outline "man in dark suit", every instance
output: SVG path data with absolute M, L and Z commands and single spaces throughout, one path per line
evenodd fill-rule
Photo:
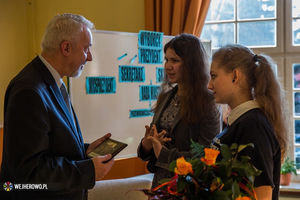
M 90 159 L 85 156 L 95 147 L 111 136 L 110 132 L 89 145 L 84 143 L 78 122 L 72 106 L 68 106 L 68 95 L 64 96 L 59 89 L 64 87 L 63 77 L 76 77 L 80 75 L 84 65 L 88 61 L 92 61 L 92 56 L 90 49 L 92 42 L 91 30 L 95 25 L 80 15 L 64 14 L 55 16 L 48 24 L 42 42 L 42 53 L 31 61 L 10 83 L 5 94 L 4 113 L 4 138 L 3 159 L 1 167 L 0 183 L 24 184 L 24 186 L 32 190 L 18 190 L 14 188 L 10 191 L 0 191 L 0 199 L 87 199 L 87 189 L 93 188 L 95 182 L 101 179 L 111 168 L 114 163 L 113 159 L 103 164 L 111 158 L 111 154 Z M 33 184 L 43 184 L 44 190 L 32 189 Z

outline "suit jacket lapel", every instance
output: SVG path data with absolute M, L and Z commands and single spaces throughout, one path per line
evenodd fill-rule
M 84 148 L 84 143 L 80 128 L 78 120 L 73 107 L 71 103 L 71 105 L 74 117 L 75 124 L 77 133 L 78 133 L 77 136 L 78 136 L 80 141 L 81 141 L 81 144 L 83 144 L 83 150 Z
M 37 57 L 32 61 L 37 68 L 40 72 L 47 84 L 49 84 L 50 89 L 55 97 L 58 103 L 66 116 L 68 120 L 68 122 L 72 130 L 80 145 L 81 146 L 83 145 L 83 141 L 80 133 L 80 129 L 76 129 L 72 118 L 70 112 L 69 112 L 62 95 L 53 77 L 47 68 L 41 60 Z M 76 124 L 78 124 L 78 122 L 74 111 L 73 109 L 74 116 L 76 119 Z

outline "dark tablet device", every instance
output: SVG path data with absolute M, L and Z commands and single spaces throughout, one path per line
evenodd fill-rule
M 115 156 L 126 147 L 128 146 L 127 144 L 110 138 L 107 139 L 91 151 L 87 156 L 91 158 L 98 156 L 103 156 L 109 154 L 111 154 L 113 159 L 114 155 Z M 107 160 L 106 162 L 108 162 Z

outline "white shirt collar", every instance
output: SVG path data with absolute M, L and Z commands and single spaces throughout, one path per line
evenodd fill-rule
M 48 69 L 52 75 L 58 87 L 59 88 L 60 88 L 63 82 L 63 81 L 60 75 L 46 60 L 40 55 L 39 56 L 39 57 L 41 60 L 45 65 Z
M 247 101 L 241 104 L 232 110 L 228 116 L 228 125 L 230 125 L 237 119 L 242 115 L 248 111 L 255 108 L 259 108 L 259 107 L 258 103 L 254 100 L 249 100 L 251 101 Z

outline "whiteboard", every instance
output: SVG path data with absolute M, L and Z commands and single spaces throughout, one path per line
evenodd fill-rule
M 93 60 L 85 65 L 80 77 L 76 78 L 69 78 L 69 85 L 70 97 L 78 119 L 83 137 L 85 143 L 89 143 L 97 139 L 107 133 L 112 133 L 112 138 L 129 144 L 126 148 L 116 156 L 116 158 L 136 156 L 136 150 L 145 132 L 145 125 L 150 125 L 152 118 L 151 116 L 141 117 L 130 117 L 130 110 L 141 109 L 148 109 L 154 105 L 155 101 L 140 101 L 140 86 L 147 85 L 161 85 L 156 80 L 156 67 L 162 68 L 164 64 L 143 64 L 138 62 L 138 51 L 138 33 L 132 33 L 105 31 L 96 30 L 92 31 L 93 39 L 93 46 L 90 48 L 93 55 Z M 87 94 L 86 81 L 88 77 L 115 77 L 116 82 L 114 93 L 95 94 Z M 137 66 L 143 66 L 145 71 L 145 78 L 144 82 L 120 82 L 119 77 L 119 67 L 124 65 Z M 171 36 L 163 36 L 163 46 L 174 37 Z M 209 52 L 211 52 L 210 45 L 210 41 L 202 41 Z

